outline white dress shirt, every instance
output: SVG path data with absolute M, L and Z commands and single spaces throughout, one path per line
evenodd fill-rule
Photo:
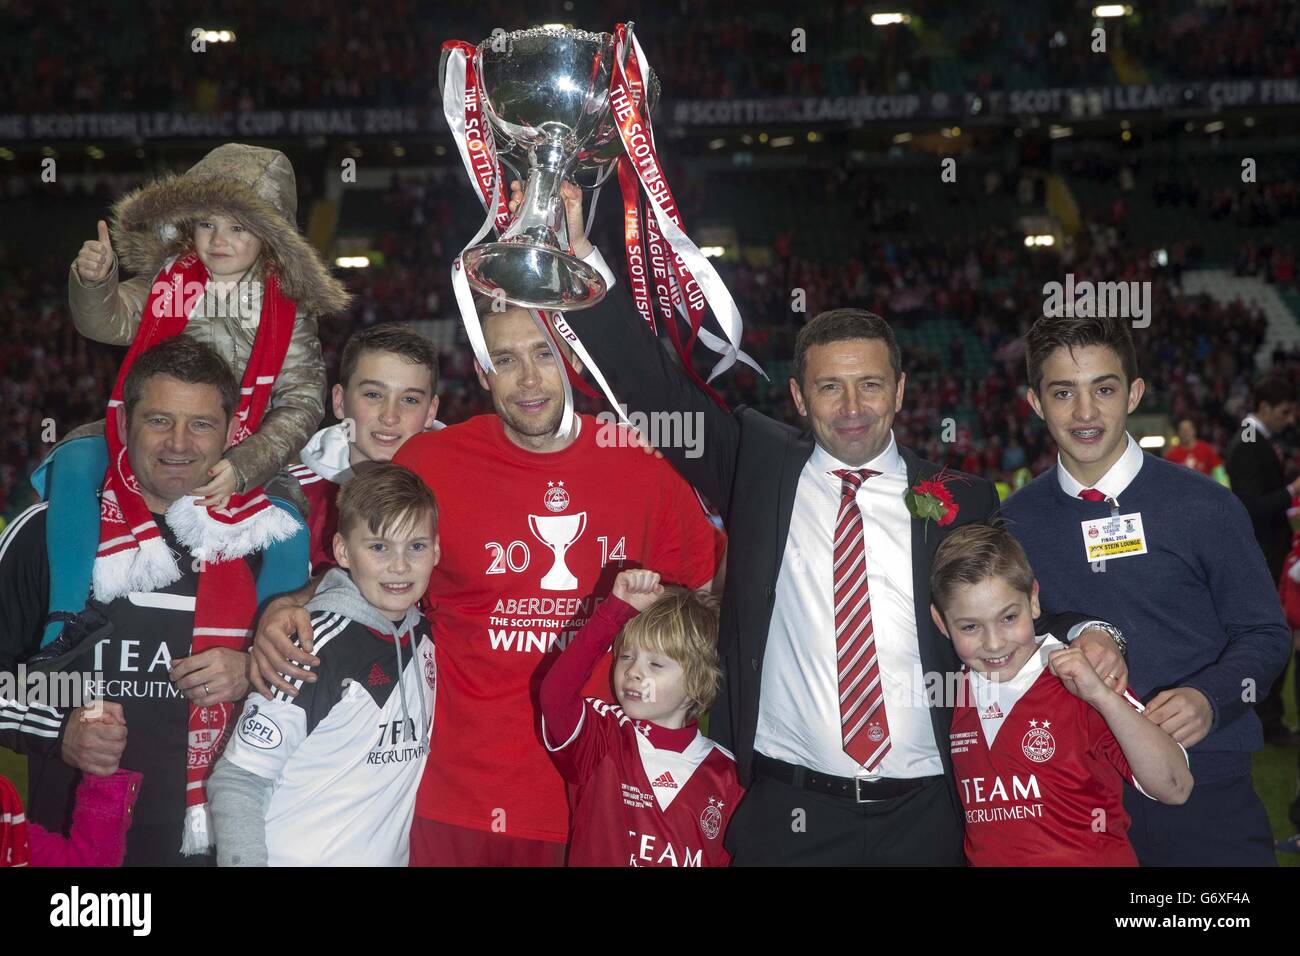
M 1087 486 L 1082 484 L 1070 474 L 1058 453 L 1057 472 L 1058 484 L 1068 496 L 1077 497 L 1082 490 L 1090 487 L 1102 493 L 1118 508 L 1121 493 L 1129 486 L 1139 473 L 1146 455 L 1131 435 L 1126 433 L 1126 448 L 1122 455 L 1098 481 L 1095 485 Z M 1071 643 L 1086 629 L 1103 622 L 1099 619 L 1081 621 L 1069 629 L 1066 640 Z
M 592 250 L 581 261 L 597 270 L 606 283 L 607 289 L 612 289 L 616 283 L 616 279 L 599 249 L 593 246 Z
M 1059 485 L 1066 494 L 1072 497 L 1078 497 L 1079 493 L 1086 488 L 1092 488 L 1102 493 L 1109 499 L 1118 502 L 1120 495 L 1136 477 L 1142 466 L 1145 454 L 1131 435 L 1126 434 L 1127 445 L 1122 455 L 1096 483 L 1090 486 L 1082 484 L 1069 473 L 1059 455 L 1057 474 Z
M 917 637 L 912 570 L 911 521 L 904 499 L 907 487 L 906 467 L 892 436 L 887 449 L 863 467 L 882 473 L 865 480 L 855 495 L 864 524 L 868 584 L 891 748 L 870 775 L 843 749 L 834 620 L 832 539 L 841 500 L 842 481 L 831 472 L 849 467 L 818 445 L 801 473 L 778 580 L 764 659 L 755 749 L 767 756 L 836 776 L 910 778 L 944 773 L 933 731 Z

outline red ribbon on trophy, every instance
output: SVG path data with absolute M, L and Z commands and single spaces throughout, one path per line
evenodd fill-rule
M 448 41 L 443 48 L 459 50 L 464 57 L 463 110 L 463 135 L 456 138 L 463 160 L 473 182 L 478 186 L 481 201 L 486 209 L 495 201 L 496 206 L 494 227 L 499 234 L 508 226 L 511 217 L 503 190 L 496 189 L 501 173 L 490 128 L 483 114 L 479 89 L 473 59 L 474 47 L 462 41 Z
M 492 210 L 480 231 L 464 248 L 469 248 L 481 241 L 490 227 L 498 236 L 505 231 L 512 218 L 505 194 L 504 179 L 491 131 L 481 106 L 482 94 L 474 67 L 475 45 L 453 39 L 442 44 L 448 53 L 443 92 L 444 112 L 466 169 L 485 210 Z M 485 370 L 494 372 L 459 255 L 453 265 L 453 287 L 476 359 Z M 573 367 L 563 350 L 558 348 L 549 328 L 538 311 L 533 310 L 534 318 L 550 342 L 554 353 L 560 356 L 569 384 L 588 396 L 597 399 L 598 393 L 587 384 Z M 573 402 L 570 390 L 566 389 L 566 426 L 571 419 Z
M 625 240 L 632 274 L 633 218 L 641 215 L 629 185 L 634 174 L 645 192 L 644 226 L 637 221 L 635 234 L 645 236 L 657 310 L 688 374 L 724 409 L 726 404 L 694 371 L 689 357 L 697 338 L 722 357 L 707 377 L 710 381 L 739 360 L 763 374 L 757 364 L 740 350 L 742 329 L 739 311 L 717 272 L 685 233 L 682 218 L 658 158 L 649 112 L 642 114 L 644 79 L 650 68 L 638 41 L 621 22 L 614 28 L 615 52 L 611 81 L 610 105 L 624 151 L 618 162 L 624 201 Z M 702 328 L 705 312 L 711 308 L 726 338 L 721 339 Z M 644 318 L 654 326 L 648 297 L 638 298 L 635 284 L 632 293 Z M 674 310 L 682 316 L 690 328 L 690 338 L 683 343 L 676 327 Z
M 616 163 L 619 184 L 624 206 L 624 229 L 625 251 L 631 295 L 638 311 L 654 331 L 656 327 L 648 289 L 647 264 L 642 232 L 639 191 L 637 177 L 623 156 Z M 665 316 L 671 320 L 671 310 Z
M 650 69 L 644 53 L 628 23 L 615 26 L 608 102 L 613 124 L 624 151 L 615 162 L 624 212 L 624 247 L 631 295 L 637 309 L 654 332 L 662 322 L 687 374 L 722 408 L 727 406 L 707 383 L 739 361 L 764 374 L 757 364 L 740 349 L 742 328 L 739 311 L 714 267 L 685 233 L 683 221 L 657 155 L 646 92 Z M 460 41 L 447 41 L 443 46 L 446 56 L 443 84 L 444 112 L 466 168 L 488 216 L 453 264 L 453 289 L 477 360 L 486 371 L 493 372 L 461 256 L 492 231 L 503 235 L 514 222 L 505 197 L 504 178 L 484 106 L 481 77 L 475 75 L 476 46 Z M 552 317 L 556 332 L 568 340 L 616 409 L 622 411 L 600 371 L 557 311 Z M 566 359 L 566 407 L 561 433 L 568 431 L 572 420 L 572 387 L 596 396 Z M 690 357 L 697 340 L 721 357 L 705 381 L 695 372 Z M 705 315 L 711 309 L 724 336 L 720 337 L 703 327 Z M 554 348 L 555 341 L 538 311 L 533 316 Z M 680 318 L 690 331 L 684 342 L 677 324 Z

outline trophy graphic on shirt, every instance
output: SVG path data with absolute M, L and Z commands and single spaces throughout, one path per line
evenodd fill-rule
M 569 547 L 582 535 L 586 525 L 587 515 L 586 511 L 569 515 L 528 516 L 530 529 L 537 538 L 551 549 L 555 557 L 553 566 L 543 577 L 540 585 L 543 590 L 565 591 L 577 589 L 578 581 L 565 563 L 565 555 Z

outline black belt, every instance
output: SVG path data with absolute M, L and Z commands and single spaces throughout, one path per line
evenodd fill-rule
M 840 777 L 822 773 L 755 752 L 755 773 L 775 779 L 795 787 L 843 798 L 859 803 L 896 798 L 944 778 L 940 775 L 911 778 L 890 778 Z

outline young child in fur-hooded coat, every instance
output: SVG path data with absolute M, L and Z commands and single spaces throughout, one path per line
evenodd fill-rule
M 137 339 L 146 305 L 158 316 L 166 305 L 188 335 L 217 349 L 249 391 L 247 370 L 264 320 L 273 313 L 282 327 L 285 311 L 294 316 L 288 346 L 256 353 L 284 357 L 258 372 L 258 388 L 270 381 L 270 395 L 260 419 L 209 473 L 210 480 L 193 493 L 213 514 L 273 479 L 309 440 L 322 419 L 326 376 L 318 334 L 318 317 L 345 309 L 349 295 L 296 228 L 296 177 L 287 156 L 277 150 L 232 143 L 217 147 L 183 175 L 168 175 L 125 195 L 112 206 L 112 232 L 101 220 L 97 239 L 85 243 L 69 272 L 69 304 L 77 329 L 90 339 L 114 345 L 130 345 Z M 103 421 L 69 433 L 32 478 L 34 485 L 50 502 L 47 528 L 51 543 L 99 524 L 100 505 L 96 497 L 108 464 Z M 42 643 L 54 641 L 67 615 L 81 611 L 91 593 L 92 570 L 81 557 L 62 565 L 51 581 L 51 615 Z M 284 481 L 283 493 L 293 495 L 297 483 Z M 159 294 L 165 281 L 178 295 Z M 120 267 L 136 274 L 122 280 Z M 273 494 L 282 487 L 279 480 L 267 490 Z M 93 573 L 99 591 L 100 568 Z

